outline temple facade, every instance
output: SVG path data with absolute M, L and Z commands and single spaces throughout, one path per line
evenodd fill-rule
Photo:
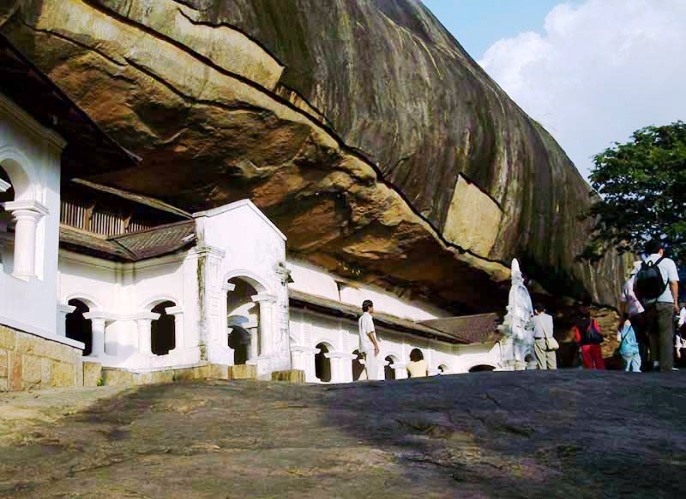
M 39 386 L 66 386 L 83 384 L 85 362 L 108 370 L 143 373 L 195 368 L 199 366 L 252 366 L 256 378 L 270 379 L 275 372 L 301 371 L 308 383 L 351 382 L 359 379 L 364 359 L 359 355 L 357 321 L 363 299 L 373 299 L 383 361 L 374 379 L 405 378 L 411 350 L 420 349 L 432 375 L 501 368 L 501 348 L 494 314 L 456 318 L 431 304 L 404 299 L 387 290 L 340 277 L 287 255 L 287 237 L 248 199 L 193 214 L 158 200 L 79 179 L 89 175 L 135 166 L 137 159 L 109 138 L 49 80 L 4 39 L 0 40 L 0 251 L 0 390 L 17 390 Z

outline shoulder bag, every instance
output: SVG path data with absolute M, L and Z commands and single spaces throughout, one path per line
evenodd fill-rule
M 549 336 L 547 331 L 541 319 L 541 327 L 543 328 L 545 341 L 546 351 L 555 351 L 559 349 L 559 344 L 555 338 L 551 335 Z

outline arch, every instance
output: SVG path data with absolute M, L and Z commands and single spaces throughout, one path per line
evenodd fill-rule
M 241 274 L 233 276 L 224 281 L 226 285 L 230 284 L 234 285 L 231 289 L 225 288 L 224 302 L 226 307 L 224 310 L 226 323 L 226 338 L 221 342 L 233 351 L 234 363 L 245 363 L 250 359 L 260 356 L 260 305 L 253 301 L 252 297 L 259 293 L 263 287 L 256 281 Z M 249 339 L 249 345 L 244 345 L 245 339 Z M 233 334 L 235 329 L 237 333 Z
M 176 321 L 174 316 L 167 313 L 167 309 L 177 306 L 173 301 L 163 301 L 152 307 L 151 312 L 159 314 L 159 318 L 152 321 L 151 326 L 151 349 L 153 354 L 158 355 L 166 355 L 176 347 Z
M 265 281 L 262 277 L 251 271 L 244 269 L 238 269 L 225 274 L 222 282 L 226 285 L 228 283 L 232 280 L 237 279 L 243 280 L 249 284 L 255 289 L 257 293 L 265 293 L 269 292 L 269 287 L 264 283 Z
M 170 295 L 158 295 L 153 298 L 149 298 L 145 301 L 141 303 L 144 303 L 138 308 L 142 308 L 144 310 L 151 310 L 155 307 L 163 303 L 169 302 L 174 303 L 173 307 L 177 306 L 178 300 L 174 297 Z M 169 305 L 165 308 L 171 308 Z
M 487 364 L 478 364 L 473 366 L 467 371 L 471 373 L 476 372 L 488 372 L 493 371 L 495 370 L 495 366 Z
M 352 361 L 352 377 L 353 381 L 358 381 L 364 371 L 364 364 L 360 361 L 364 359 L 364 354 L 357 349 L 356 349 L 351 353 L 356 357 Z
M 67 295 L 63 302 L 68 304 L 72 300 L 78 300 L 86 304 L 89 308 L 91 312 L 101 310 L 101 308 L 95 298 L 88 294 L 84 293 L 76 292 Z
M 83 316 L 90 311 L 90 307 L 83 301 L 77 298 L 73 298 L 68 301 L 68 305 L 75 307 L 75 310 L 65 316 L 65 331 L 66 337 L 84 343 L 83 356 L 88 356 L 92 353 L 93 341 L 92 321 Z
M 15 191 L 15 201 L 20 200 L 32 200 L 39 201 L 38 196 L 39 192 L 37 188 L 41 183 L 38 173 L 29 160 L 21 151 L 11 146 L 0 148 L 0 167 L 6 172 Z
M 384 379 L 389 380 L 397 379 L 396 378 L 395 368 L 391 366 L 398 362 L 398 357 L 392 354 L 388 354 L 384 359 Z
M 317 344 L 315 348 L 319 350 L 315 355 L 315 375 L 318 380 L 322 382 L 330 382 L 332 377 L 331 368 L 331 360 L 325 355 L 330 352 L 331 352 L 333 348 L 330 344 L 323 342 Z

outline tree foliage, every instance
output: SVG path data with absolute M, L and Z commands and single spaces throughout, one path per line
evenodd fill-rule
M 672 256 L 682 261 L 686 261 L 686 124 L 680 121 L 666 126 L 651 126 L 635 131 L 630 141 L 623 144 L 617 143 L 594 157 L 594 167 L 590 176 L 592 186 L 600 195 L 601 199 L 593 205 L 590 215 L 595 221 L 592 237 L 583 256 L 592 258 L 600 256 L 613 246 L 620 251 L 640 251 L 644 242 L 648 239 L 657 237 L 668 241 Z

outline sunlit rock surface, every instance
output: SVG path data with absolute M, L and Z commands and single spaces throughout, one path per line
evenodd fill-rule
M 419 1 L 407 0 L 83 0 L 9 0 L 0 4 L 0 30 L 8 37 L 117 140 L 143 158 L 137 169 L 102 177 L 94 166 L 93 179 L 157 197 L 193 211 L 249 196 L 289 236 L 289 251 L 342 275 L 401 288 L 408 294 L 433 298 L 457 311 L 491 310 L 506 300 L 509 260 L 516 255 L 525 270 L 554 295 L 590 296 L 597 302 L 612 303 L 621 272 L 615 259 L 606 259 L 596 269 L 573 261 L 587 239 L 588 227 L 577 219 L 589 207 L 589 189 L 558 145 L 493 83 Z

